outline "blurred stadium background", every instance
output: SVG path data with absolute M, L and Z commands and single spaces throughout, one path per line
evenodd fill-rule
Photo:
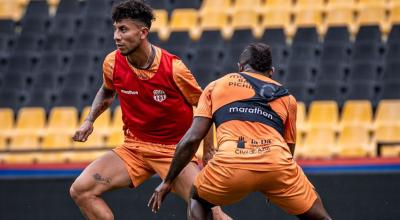
M 260 41 L 271 45 L 276 71 L 273 78 L 285 85 L 298 101 L 298 137 L 296 157 L 317 187 L 334 219 L 400 219 L 399 203 L 400 159 L 400 0 L 146 0 L 155 10 L 156 19 L 149 37 L 151 42 L 180 56 L 191 70 L 202 87 L 226 73 L 237 71 L 236 62 L 244 46 L 251 42 Z M 90 104 L 102 82 L 102 62 L 105 55 L 115 49 L 110 11 L 114 0 L 0 0 L 0 219 L 82 219 L 68 196 L 68 189 L 71 182 L 89 162 L 123 142 L 121 112 L 118 101 L 96 121 L 94 132 L 86 143 L 73 143 L 70 136 L 88 113 Z M 153 215 L 145 207 L 152 188 L 159 180 L 155 178 L 138 192 L 122 191 L 108 196 L 118 219 L 131 219 L 132 215 L 140 219 L 184 219 L 184 204 L 174 196 L 167 205 L 173 210 L 165 210 L 158 216 Z M 235 219 L 252 218 L 294 219 L 283 215 L 276 208 L 267 206 L 261 197 L 253 196 L 239 204 L 226 209 Z

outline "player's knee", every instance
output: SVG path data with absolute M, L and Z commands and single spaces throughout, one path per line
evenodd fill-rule
M 78 203 L 88 197 L 90 193 L 90 188 L 86 186 L 85 185 L 83 182 L 78 179 L 76 179 L 70 188 L 70 195 L 73 200 Z

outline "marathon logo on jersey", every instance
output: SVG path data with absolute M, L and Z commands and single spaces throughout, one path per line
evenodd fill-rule
M 230 107 L 229 109 L 229 113 L 245 113 L 261 115 L 267 118 L 272 120 L 273 118 L 272 114 L 269 113 L 257 107 Z
M 155 101 L 159 102 L 163 102 L 167 98 L 166 93 L 162 90 L 153 90 L 153 97 Z
M 122 93 L 129 95 L 138 95 L 138 91 L 126 90 L 121 89 L 121 93 Z

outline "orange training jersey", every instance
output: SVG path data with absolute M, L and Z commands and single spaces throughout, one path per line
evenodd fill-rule
M 297 106 L 295 98 L 291 95 L 287 95 L 268 102 L 271 108 L 280 118 L 283 125 L 283 129 L 282 133 L 273 127 L 260 122 L 237 120 L 233 120 L 222 122 L 217 128 L 217 152 L 214 157 L 210 162 L 218 165 L 250 170 L 267 171 L 287 168 L 288 165 L 295 165 L 287 143 L 295 143 L 296 139 L 296 126 L 295 128 Z M 212 118 L 215 112 L 228 104 L 238 101 L 249 99 L 255 96 L 255 92 L 247 80 L 237 73 L 231 73 L 209 84 L 204 91 L 200 98 L 198 106 L 195 112 L 195 116 L 199 116 Z M 280 84 L 265 76 L 258 74 L 245 72 L 244 74 L 265 82 L 280 85 Z
M 190 71 L 180 59 L 174 59 L 172 64 L 173 72 L 173 77 L 174 81 L 185 98 L 188 103 L 193 106 L 196 106 L 202 91 L 200 87 L 193 76 Z M 113 73 L 115 64 L 115 56 L 116 50 L 107 55 L 103 63 L 103 76 L 104 86 L 109 89 L 114 89 L 112 81 L 113 77 Z M 149 69 L 144 70 L 135 68 L 131 64 L 130 66 L 140 79 L 145 80 L 152 78 L 157 71 L 160 64 L 161 58 L 161 49 L 156 46 L 156 55 L 153 63 Z

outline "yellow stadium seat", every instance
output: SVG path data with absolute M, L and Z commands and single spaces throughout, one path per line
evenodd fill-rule
M 9 0 L 0 0 L 0 19 L 10 19 L 19 20 L 22 14 L 22 10 L 19 6 L 17 1 Z
M 246 9 L 244 10 L 253 9 L 258 9 L 262 7 L 263 3 L 263 1 L 261 0 L 236 0 L 232 6 L 233 12 L 239 10 L 241 10 Z
M 200 28 L 203 30 L 221 30 L 227 25 L 228 19 L 228 14 L 223 12 L 217 11 L 207 11 L 202 14 L 201 13 L 200 22 Z
M 360 7 L 357 12 L 359 13 L 356 19 L 356 24 L 358 27 L 364 25 L 380 25 L 381 27 L 385 25 L 386 21 L 386 10 L 384 6 L 374 5 L 367 5 Z
M 75 163 L 87 163 L 91 162 L 100 157 L 105 153 L 108 151 L 100 150 L 102 151 L 74 151 L 66 153 L 65 152 L 65 157 L 68 162 Z
M 329 0 L 326 6 L 326 9 L 329 10 L 333 9 L 334 8 L 347 8 L 352 10 L 356 8 L 356 1 L 354 0 Z
M 375 141 L 377 148 L 379 143 L 380 145 L 381 143 L 381 155 L 384 156 L 400 156 L 398 153 L 398 149 L 400 149 L 400 125 L 398 124 L 382 124 L 377 127 L 375 131 L 374 141 Z M 391 145 L 385 145 L 385 143 L 391 143 Z
M 0 134 L 6 135 L 6 136 L 10 135 L 14 126 L 14 113 L 12 109 L 10 108 L 0 108 L 0 122 L 1 120 L 0 127 Z
M 163 28 L 166 28 L 168 24 L 168 13 L 166 10 L 158 9 L 153 11 L 155 18 L 154 22 L 153 22 L 151 27 L 151 31 L 158 31 Z
M 0 151 L 5 150 L 6 150 L 7 146 L 7 141 L 6 137 L 1 134 L 0 135 Z
M 294 9 L 295 11 L 299 11 L 307 9 L 307 10 L 312 9 L 322 10 L 324 7 L 324 0 L 297 0 Z
M 355 28 L 354 23 L 354 11 L 352 8 L 344 6 L 340 6 L 342 7 L 333 7 L 328 10 L 326 14 L 326 16 L 323 33 L 327 30 L 328 27 L 339 26 L 348 26 L 349 30 L 353 32 Z
M 318 128 L 312 128 L 307 134 L 304 141 L 303 154 L 304 157 L 314 158 L 317 157 L 331 157 L 338 153 L 337 152 L 336 147 L 335 132 L 333 129 L 326 127 L 320 127 Z
M 166 40 L 168 37 L 168 12 L 165 10 L 162 9 L 158 9 L 153 11 L 155 17 L 155 21 L 152 24 L 150 31 L 157 32 L 161 40 Z
M 253 35 L 254 33 L 256 28 L 259 27 L 258 20 L 258 15 L 254 9 L 241 9 L 233 12 L 232 17 L 232 21 L 223 31 L 223 35 L 227 38 L 228 38 L 233 34 L 234 30 L 246 29 L 250 29 L 253 31 Z
M 333 129 L 337 129 L 338 119 L 338 104 L 334 101 L 313 101 L 310 106 L 307 123 L 309 127 L 327 127 Z
M 106 142 L 106 146 L 110 148 L 114 148 L 120 146 L 124 143 L 124 134 L 122 130 L 122 129 L 120 130 L 116 130 L 112 131 L 108 138 Z
M 12 152 L 14 153 L 6 153 L 3 157 L 3 163 L 8 164 L 30 164 L 34 163 L 37 159 L 37 153 L 18 153 Z
M 267 0 L 265 4 L 265 8 L 263 8 L 267 10 L 271 10 L 280 9 L 278 10 L 285 9 L 291 9 L 293 6 L 293 1 L 291 0 Z
M 306 149 L 304 149 L 304 135 L 298 130 L 297 129 L 296 137 L 295 154 L 296 157 L 304 157 L 305 155 Z
M 380 126 L 385 125 L 389 125 L 393 124 L 397 125 L 400 124 L 400 113 L 399 115 L 400 109 L 400 100 L 381 100 L 378 105 L 375 116 L 374 125 L 375 129 Z
M 111 128 L 112 131 L 119 130 L 117 131 L 122 131 L 123 126 L 122 115 L 122 111 L 120 106 L 119 106 L 115 108 L 112 119 Z
M 45 126 L 46 120 L 46 113 L 44 109 L 40 107 L 24 107 L 26 108 L 21 108 L 18 113 L 18 116 L 16 126 L 16 133 L 32 133 L 37 135 L 41 135 Z
M 321 30 L 322 26 L 323 23 L 321 22 L 323 21 L 322 16 L 322 12 L 320 9 L 312 8 L 310 9 L 302 9 L 297 11 L 295 15 L 295 18 L 294 25 L 296 28 L 303 27 L 315 27 L 318 29 L 316 30 Z
M 76 148 L 96 148 L 103 147 L 104 145 L 104 139 L 102 135 L 98 133 L 94 132 L 88 137 L 88 139 L 84 142 L 73 142 L 73 147 Z
M 64 155 L 64 152 L 42 152 L 37 154 L 37 162 L 40 163 L 44 164 L 47 163 L 65 163 L 66 161 L 66 159 Z
M 375 133 L 374 140 L 377 142 L 399 142 L 400 144 L 400 125 L 398 124 L 382 124 L 384 125 L 380 125 L 376 128 Z
M 111 110 L 109 109 L 107 109 L 96 119 L 93 125 L 96 132 L 101 134 L 104 135 L 108 133 L 109 133 L 110 128 L 111 124 Z M 91 107 L 85 107 L 82 112 L 80 120 L 80 123 L 81 125 L 89 114 Z
M 398 146 L 386 146 L 382 147 L 381 152 L 381 157 L 400 157 L 400 145 Z
M 399 4 L 391 6 L 389 12 L 389 16 L 386 24 L 382 26 L 382 30 L 385 34 L 390 32 L 390 30 L 393 25 L 397 25 L 400 24 L 400 2 L 399 0 Z
M 342 112 L 342 115 L 340 123 L 340 127 L 351 126 L 362 126 L 366 128 L 371 128 L 372 122 L 373 113 L 372 112 L 372 105 L 370 101 L 366 100 L 349 100 L 344 103 L 344 104 Z
M 170 26 L 171 31 L 188 31 L 198 25 L 198 15 L 197 10 L 193 9 L 176 9 L 172 11 Z
M 244 29 L 253 28 L 259 25 L 258 22 L 258 16 L 255 10 L 253 9 L 243 9 L 235 11 L 232 15 L 232 22 L 230 25 L 235 29 Z
M 357 5 L 357 7 L 361 8 L 367 6 L 371 6 L 369 5 L 375 6 L 386 7 L 386 1 L 382 0 L 358 0 Z
M 388 0 L 388 4 L 387 5 L 389 9 L 396 6 L 400 5 L 400 0 Z
M 70 134 L 60 133 L 47 133 L 43 138 L 43 140 L 41 146 L 42 149 L 67 149 L 72 147 L 72 138 Z
M 287 32 L 285 33 L 291 32 L 292 34 L 293 30 L 291 23 L 291 12 L 286 8 L 275 8 L 277 9 L 272 9 L 266 10 L 261 14 L 262 18 L 261 27 L 264 28 L 283 28 Z
M 296 126 L 298 131 L 302 132 L 307 129 L 306 118 L 306 108 L 304 103 L 302 102 L 297 102 L 297 109 Z
M 18 134 L 13 135 L 10 142 L 9 149 L 12 150 L 35 150 L 39 148 L 39 136 L 38 136 L 34 134 L 20 134 L 16 133 Z
M 50 114 L 47 127 L 47 133 L 63 133 L 72 134 L 74 133 L 77 126 L 78 116 L 78 112 L 76 108 L 72 107 L 55 107 L 51 110 Z
M 204 13 L 210 11 L 216 11 L 221 12 L 221 10 L 230 10 L 231 5 L 231 1 L 229 0 L 204 0 L 201 7 L 200 11 L 202 11 L 199 13 Z
M 341 130 L 338 140 L 337 147 L 339 151 L 338 155 L 344 157 L 360 157 L 371 156 L 374 154 L 374 150 L 371 147 L 370 141 L 369 132 L 368 128 L 361 126 L 346 126 Z

